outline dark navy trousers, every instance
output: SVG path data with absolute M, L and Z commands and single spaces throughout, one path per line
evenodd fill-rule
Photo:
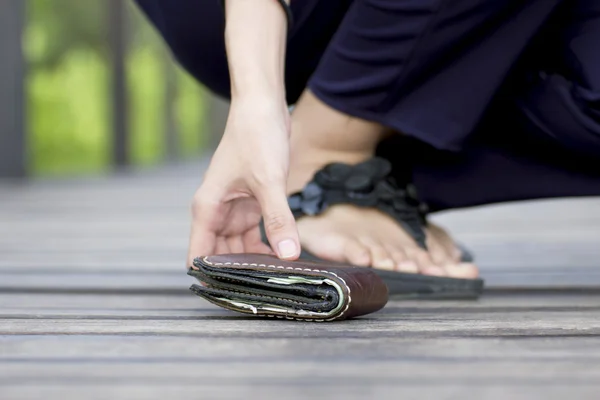
M 289 33 L 286 66 L 286 87 L 289 104 L 294 103 L 306 87 L 310 88 L 322 101 L 347 114 L 377 122 L 403 133 L 381 147 L 380 153 L 394 162 L 398 175 L 410 168 L 421 195 L 436 210 L 507 201 L 551 197 L 600 195 L 600 0 L 291 0 L 295 23 Z M 137 0 L 139 5 L 160 32 L 182 66 L 207 87 L 221 96 L 229 97 L 229 80 L 223 36 L 224 16 L 218 0 Z

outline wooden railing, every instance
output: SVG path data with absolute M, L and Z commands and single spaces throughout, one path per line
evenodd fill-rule
M 24 83 L 27 68 L 22 49 L 22 38 L 25 25 L 26 0 L 0 0 L 0 177 L 19 178 L 26 177 L 28 169 L 26 130 L 27 111 L 25 107 Z M 109 97 L 112 141 L 111 160 L 116 167 L 131 165 L 129 143 L 129 115 L 127 96 L 127 86 L 126 60 L 130 40 L 130 0 L 106 0 L 108 20 L 107 41 L 110 53 L 111 93 Z M 209 149 L 215 146 L 223 129 L 227 108 L 226 102 L 212 98 L 206 102 L 207 107 L 206 114 L 209 118 L 207 130 Z M 172 107 L 166 107 L 163 130 L 166 161 L 175 161 L 178 157 L 178 134 Z M 165 49 L 165 104 L 173 104 L 176 92 L 175 69 Z
M 0 5 L 0 177 L 23 177 L 26 172 L 26 155 L 24 125 L 24 74 L 25 68 L 22 51 L 22 38 L 24 15 L 24 0 L 1 0 Z

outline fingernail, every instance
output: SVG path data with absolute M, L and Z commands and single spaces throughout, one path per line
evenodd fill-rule
M 280 242 L 279 242 L 277 247 L 278 249 L 279 256 L 282 258 L 292 258 L 296 256 L 298 251 L 295 242 L 292 240 L 288 239 Z

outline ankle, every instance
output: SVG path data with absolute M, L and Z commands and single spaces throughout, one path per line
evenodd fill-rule
M 315 172 L 327 164 L 337 162 L 352 164 L 356 164 L 372 157 L 378 144 L 387 134 L 386 129 L 379 124 L 355 118 L 339 112 L 326 105 L 316 98 L 310 91 L 306 91 L 295 108 L 291 116 L 292 130 L 290 141 L 290 174 L 288 180 L 288 191 L 293 192 L 298 191 L 311 179 Z
M 306 90 L 293 111 L 291 118 L 292 126 L 291 145 L 300 148 L 305 146 L 309 149 L 319 149 L 333 153 L 338 152 L 343 154 L 354 153 L 373 154 L 378 143 L 386 137 L 389 132 L 385 127 L 378 123 L 356 118 L 340 112 L 322 102 L 308 90 Z

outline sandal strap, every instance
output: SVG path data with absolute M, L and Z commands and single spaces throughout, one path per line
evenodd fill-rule
M 385 159 L 377 157 L 356 165 L 337 163 L 330 164 L 318 171 L 302 191 L 295 193 L 288 197 L 288 203 L 296 219 L 306 215 L 311 216 L 322 214 L 328 207 L 338 204 L 350 204 L 361 207 L 375 208 L 389 215 L 397 221 L 417 243 L 421 248 L 426 249 L 426 235 L 423 228 L 427 225 L 428 206 L 419 200 L 415 187 L 410 183 L 401 188 L 391 176 L 392 168 L 391 163 Z

